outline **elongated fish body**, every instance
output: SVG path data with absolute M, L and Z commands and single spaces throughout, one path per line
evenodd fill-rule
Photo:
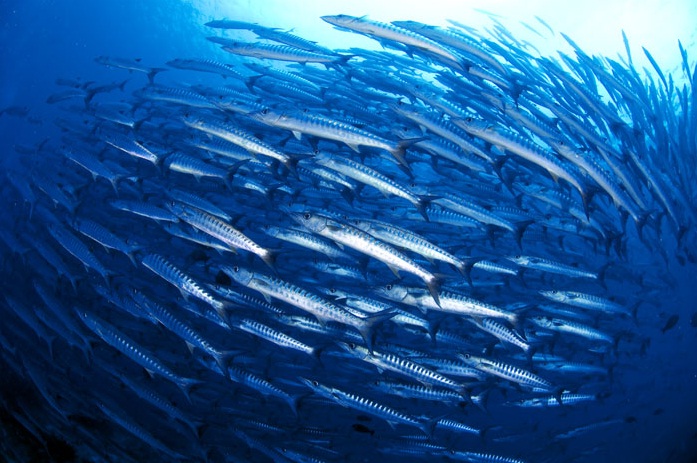
M 302 378 L 302 381 L 316 393 L 343 406 L 378 417 L 392 424 L 399 423 L 417 427 L 422 430 L 426 435 L 430 434 L 428 427 L 414 418 L 386 406 L 352 393 L 342 391 L 336 388 L 326 386 L 314 381 Z
M 438 304 L 438 280 L 435 275 L 429 272 L 399 251 L 362 231 L 334 220 L 329 217 L 307 212 L 305 213 L 293 213 L 292 218 L 311 231 L 346 246 L 368 255 L 380 261 L 393 268 L 411 273 L 422 279 L 427 286 L 437 306 Z
M 554 301 L 581 308 L 609 313 L 629 314 L 630 312 L 627 308 L 613 301 L 599 296 L 573 291 L 565 291 L 555 290 L 547 291 L 543 290 L 539 293 L 549 299 Z
M 243 319 L 235 326 L 239 329 L 271 342 L 282 347 L 299 351 L 312 356 L 316 356 L 316 349 L 286 334 L 276 330 L 268 326 L 254 320 L 247 319 Z
M 161 363 L 153 354 L 141 347 L 128 337 L 112 326 L 103 321 L 94 315 L 77 308 L 75 309 L 85 325 L 105 342 L 116 349 L 152 374 L 158 375 L 176 384 L 188 395 L 188 389 L 199 382 L 196 380 L 182 377 L 173 372 L 170 368 Z
M 216 205 L 204 198 L 188 191 L 174 189 L 167 191 L 167 195 L 173 199 L 181 203 L 184 203 L 207 213 L 218 217 L 223 220 L 230 222 L 232 218 L 229 214 Z
M 420 34 L 430 39 L 455 49 L 474 56 L 478 58 L 501 74 L 506 76 L 508 73 L 506 69 L 492 54 L 481 47 L 474 41 L 461 34 L 451 29 L 445 29 L 413 21 L 393 21 L 392 24 L 412 31 Z
M 232 77 L 244 81 L 245 78 L 230 65 L 211 60 L 199 59 L 183 59 L 179 58 L 166 62 L 167 65 L 178 69 L 189 70 L 211 73 L 218 74 L 224 77 Z
M 372 235 L 376 238 L 389 243 L 401 249 L 407 249 L 421 255 L 427 259 L 438 260 L 449 263 L 459 269 L 464 268 L 464 262 L 460 259 L 434 244 L 430 242 L 425 238 L 409 230 L 381 221 L 369 219 L 357 219 L 351 221 L 356 227 Z
M 437 55 L 456 64 L 460 62 L 461 58 L 453 53 L 452 51 L 438 43 L 426 37 L 395 25 L 371 20 L 364 17 L 355 17 L 347 15 L 336 15 L 334 16 L 322 16 L 323 20 L 342 29 L 347 29 L 351 31 L 367 35 L 378 40 L 387 39 L 412 47 Z
M 205 96 L 185 88 L 167 87 L 157 85 L 143 88 L 137 94 L 141 99 L 179 104 L 193 108 L 203 108 L 211 109 L 217 106 Z
M 255 72 L 259 73 L 261 77 L 271 77 L 297 85 L 302 88 L 311 89 L 317 92 L 321 91 L 321 87 L 311 80 L 305 78 L 301 75 L 294 73 L 271 67 L 264 66 L 258 63 L 244 63 L 244 65 Z
M 494 162 L 492 156 L 465 138 L 465 134 L 451 123 L 443 120 L 438 116 L 431 112 L 423 112 L 412 109 L 404 105 L 393 105 L 391 109 L 398 114 L 416 123 L 437 135 L 447 140 L 461 148 L 466 153 L 471 153 L 490 163 Z
M 357 128 L 349 124 L 320 115 L 296 112 L 296 113 L 279 112 L 267 108 L 250 116 L 268 125 L 285 129 L 292 131 L 298 138 L 302 133 L 326 139 L 342 142 L 358 153 L 358 146 L 364 146 L 382 149 L 389 152 L 402 164 L 408 168 L 404 155 L 405 148 L 417 140 L 404 140 L 400 142 L 393 142 L 378 136 L 368 131 Z
M 440 402 L 449 405 L 457 404 L 463 401 L 463 397 L 456 392 L 450 390 L 437 388 L 415 384 L 410 384 L 382 381 L 377 381 L 375 387 L 379 390 L 385 393 L 411 399 L 419 399 Z
M 532 316 L 531 321 L 542 328 L 563 333 L 573 334 L 587 339 L 593 341 L 598 341 L 610 344 L 614 344 L 614 339 L 610 336 L 597 329 L 576 322 L 543 316 L 533 317 Z
M 109 167 L 100 162 L 97 158 L 84 151 L 78 151 L 70 149 L 65 149 L 60 152 L 68 159 L 79 165 L 88 171 L 96 181 L 96 177 L 101 177 L 109 181 L 112 185 L 115 191 L 118 192 L 117 183 L 119 176 L 112 171 Z
M 277 42 L 303 50 L 328 55 L 334 55 L 333 51 L 324 47 L 319 46 L 314 42 L 303 38 L 293 34 L 275 29 L 265 28 L 259 28 L 254 31 L 259 37 Z
M 231 176 L 230 172 L 216 166 L 208 164 L 200 159 L 180 153 L 175 153 L 167 157 L 167 166 L 170 170 L 178 172 L 192 175 L 198 179 L 202 177 L 210 177 L 219 178 L 228 182 L 228 177 Z
M 526 268 L 578 278 L 598 279 L 598 274 L 565 264 L 533 256 L 515 256 L 506 258 L 520 266 Z
M 350 256 L 333 245 L 311 234 L 299 230 L 291 229 L 284 229 L 277 227 L 271 226 L 262 230 L 267 234 L 275 238 L 296 244 L 305 248 L 310 249 L 323 254 L 332 259 L 350 259 Z
M 168 456 L 173 459 L 179 459 L 184 456 L 170 449 L 170 447 L 154 437 L 147 429 L 136 423 L 128 417 L 121 413 L 114 412 L 112 408 L 104 404 L 101 400 L 97 400 L 96 404 L 101 413 L 109 419 L 152 448 Z
M 183 121 L 188 126 L 228 141 L 242 147 L 250 152 L 262 155 L 276 160 L 287 166 L 290 165 L 290 157 L 251 135 L 229 124 L 225 124 L 211 120 L 204 120 L 195 116 L 184 116 Z
M 260 377 L 253 373 L 233 365 L 228 367 L 226 371 L 228 376 L 231 380 L 245 385 L 255 390 L 265 396 L 273 396 L 285 401 L 289 406 L 293 412 L 293 413 L 297 415 L 297 399 L 268 381 Z
M 435 203 L 443 207 L 468 216 L 482 223 L 503 228 L 515 234 L 518 230 L 512 223 L 502 218 L 480 206 L 477 205 L 463 197 L 459 197 L 454 195 L 446 195 L 445 197 L 434 200 Z
M 87 268 L 92 269 L 101 275 L 108 284 L 110 278 L 113 273 L 104 266 L 99 260 L 79 238 L 62 226 L 52 225 L 49 228 L 49 232 L 60 245 L 77 259 Z
M 541 167 L 550 173 L 553 178 L 562 178 L 576 188 L 582 197 L 586 198 L 586 189 L 577 175 L 568 168 L 562 164 L 560 160 L 555 157 L 553 153 L 544 151 L 541 147 L 530 142 L 505 129 L 480 122 L 458 119 L 453 122 L 469 133 L 483 140 L 496 145 L 525 159 Z
M 141 263 L 156 274 L 177 288 L 184 295 L 191 295 L 205 302 L 214 308 L 220 313 L 224 312 L 226 306 L 223 302 L 216 299 L 195 281 L 160 255 L 154 254 L 149 254 L 142 258 Z
M 134 157 L 146 160 L 157 166 L 161 160 L 160 156 L 154 153 L 137 141 L 126 135 L 114 131 L 102 134 L 104 142 Z
M 527 399 L 507 403 L 506 405 L 524 408 L 536 408 L 559 407 L 560 403 L 554 395 L 546 397 Z M 562 406 L 581 404 L 592 402 L 597 400 L 597 396 L 593 394 L 578 394 L 565 391 L 561 395 L 561 402 Z
M 242 249 L 257 255 L 268 265 L 272 268 L 276 256 L 270 251 L 260 246 L 250 239 L 245 235 L 221 219 L 198 209 L 182 204 L 173 203 L 169 205 L 170 210 L 182 220 L 199 230 L 210 235 L 233 248 Z
M 344 61 L 348 57 L 337 55 L 331 55 L 305 50 L 290 46 L 260 43 L 238 42 L 233 42 L 223 46 L 223 50 L 232 54 L 251 57 L 284 61 L 290 61 L 300 63 L 335 63 Z
M 224 353 L 213 347 L 209 341 L 187 324 L 161 305 L 149 299 L 142 292 L 136 292 L 133 299 L 143 307 L 166 328 L 186 342 L 190 346 L 198 348 L 215 358 L 222 369 L 224 361 Z
M 467 364 L 475 368 L 488 374 L 496 376 L 529 388 L 537 388 L 551 393 L 553 387 L 550 382 L 538 376 L 533 373 L 513 365 L 507 364 L 499 361 L 473 356 L 469 354 L 460 354 L 459 357 Z
M 370 349 L 372 345 L 371 338 L 374 325 L 393 316 L 393 312 L 377 314 L 370 318 L 360 318 L 349 311 L 299 287 L 269 276 L 257 273 L 238 267 L 222 267 L 221 270 L 238 283 L 261 293 L 266 297 L 278 299 L 283 301 L 313 315 L 322 323 L 333 321 L 354 327 L 360 332 Z
M 494 454 L 482 453 L 467 451 L 456 451 L 451 454 L 451 458 L 458 460 L 466 461 L 472 463 L 527 463 L 523 460 Z
M 440 306 L 436 306 L 423 294 L 413 293 L 416 300 L 416 305 L 424 311 L 429 310 L 434 310 L 454 314 L 480 318 L 489 317 L 494 318 L 503 319 L 514 325 L 518 324 L 518 315 L 514 312 L 503 309 L 491 304 L 468 297 L 464 295 L 447 291 L 441 291 L 439 294 Z
M 406 187 L 394 181 L 377 171 L 367 166 L 344 157 L 320 155 L 313 158 L 318 164 L 338 172 L 357 181 L 373 187 L 385 194 L 394 195 L 405 199 L 412 203 L 419 211 L 425 215 L 425 211 L 426 201 L 408 190 Z
M 340 343 L 340 346 L 345 350 L 358 358 L 374 365 L 380 369 L 389 370 L 398 373 L 423 384 L 445 387 L 454 391 L 459 392 L 463 391 L 463 386 L 457 382 L 425 367 L 400 356 L 387 352 L 382 352 L 374 351 L 371 353 L 365 348 L 351 344 Z
M 178 217 L 167 210 L 152 204 L 146 202 L 123 199 L 125 200 L 113 200 L 108 203 L 116 209 L 128 212 L 144 217 L 158 221 L 169 222 L 177 222 L 179 221 Z
M 501 323 L 497 320 L 493 318 L 486 318 L 482 319 L 474 319 L 474 323 L 481 329 L 491 334 L 500 340 L 516 346 L 520 348 L 526 353 L 530 351 L 531 347 L 530 345 L 520 334 Z
M 91 220 L 80 218 L 73 224 L 73 228 L 84 235 L 100 244 L 106 248 L 116 250 L 128 256 L 135 266 L 135 259 L 134 254 L 139 248 L 130 245 L 119 237 L 114 234 L 108 229 L 100 224 Z

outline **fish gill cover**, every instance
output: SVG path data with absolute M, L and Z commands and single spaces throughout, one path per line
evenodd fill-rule
M 184 56 L 163 63 L 99 54 L 93 66 L 112 68 L 114 80 L 88 81 L 65 75 L 45 95 L 47 108 L 12 106 L 1 113 L 36 126 L 36 137 L 17 147 L 5 175 L 1 238 L 3 250 L 0 403 L 2 461 L 102 461 L 319 462 L 428 461 L 507 462 L 689 461 L 695 450 L 695 341 L 694 290 L 683 287 L 695 268 L 696 71 L 682 46 L 682 69 L 664 73 L 648 52 L 628 48 L 621 60 L 585 54 L 569 37 L 574 53 L 543 57 L 500 24 L 485 34 L 458 22 L 442 28 L 413 21 L 378 22 L 366 17 L 322 16 L 328 25 L 377 40 L 385 50 L 357 48 L 332 49 L 267 25 L 227 19 L 214 20 L 197 40 L 218 43 L 227 54 Z M 645 54 L 653 69 L 636 69 L 631 54 Z

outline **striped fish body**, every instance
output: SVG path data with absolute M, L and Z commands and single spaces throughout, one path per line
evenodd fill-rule
M 191 295 L 207 303 L 217 310 L 226 321 L 227 317 L 224 311 L 227 304 L 216 299 L 207 291 L 191 278 L 160 255 L 154 254 L 148 254 L 140 261 L 144 266 L 180 290 L 184 297 Z
M 313 232 L 372 257 L 384 263 L 393 269 L 406 271 L 422 279 L 428 288 L 436 304 L 439 305 L 438 298 L 438 292 L 439 282 L 435 275 L 429 272 L 402 253 L 391 246 L 354 227 L 339 222 L 329 217 L 317 214 L 313 215 L 309 213 L 291 213 L 293 219 Z
M 472 356 L 468 354 L 460 354 L 459 356 L 465 363 L 491 375 L 496 376 L 529 388 L 538 388 L 550 392 L 553 390 L 552 384 L 548 381 L 528 371 L 515 366 L 494 360 Z
M 81 240 L 71 232 L 61 226 L 55 225 L 49 226 L 49 232 L 60 245 L 83 264 L 86 268 L 90 268 L 100 274 L 109 286 L 112 272 L 105 267 Z
M 234 249 L 242 249 L 258 256 L 268 265 L 273 268 L 275 256 L 272 252 L 260 246 L 232 226 L 225 222 L 221 219 L 198 209 L 181 203 L 172 203 L 167 206 L 179 219 L 187 223 L 197 229 L 215 238 Z
M 198 380 L 181 377 L 175 373 L 168 367 L 159 361 L 153 354 L 141 347 L 128 337 L 110 325 L 93 315 L 79 309 L 75 309 L 85 325 L 105 342 L 144 368 L 152 374 L 161 376 L 178 385 L 185 393 L 188 398 L 188 391 L 190 387 L 198 383 Z

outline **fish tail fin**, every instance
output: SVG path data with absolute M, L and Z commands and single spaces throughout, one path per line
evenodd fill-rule
M 167 70 L 165 68 L 161 68 L 155 67 L 150 70 L 147 74 L 148 80 L 150 84 L 154 84 L 154 79 L 157 74 L 162 71 L 163 71 Z
M 564 391 L 564 387 L 560 386 L 553 388 L 552 394 L 557 402 L 561 407 L 565 404 L 562 402 L 562 395 Z
M 251 93 L 254 93 L 254 87 L 257 80 L 264 76 L 263 74 L 255 76 L 252 76 L 246 79 L 244 83 Z
M 485 413 L 489 413 L 487 408 L 490 391 L 490 389 L 487 389 L 475 396 L 470 396 L 470 402 L 472 403 Z
M 366 344 L 370 353 L 373 354 L 374 336 L 374 330 L 377 325 L 394 317 L 397 313 L 392 307 L 370 315 L 363 319 L 361 324 L 357 327 Z
M 461 271 L 465 277 L 470 287 L 472 287 L 473 283 L 471 277 L 471 272 L 474 265 L 482 259 L 480 258 L 468 257 L 470 258 L 463 259 L 462 261 L 464 264 Z
M 266 250 L 266 251 L 261 258 L 267 266 L 271 268 L 275 273 L 276 270 L 276 265 L 275 267 L 276 260 L 278 256 L 278 251 L 276 250 Z
M 427 210 L 430 205 L 432 201 L 438 198 L 437 196 L 420 196 L 416 202 L 415 206 L 417 210 L 424 218 L 426 222 L 431 222 L 427 214 Z
M 437 418 L 432 418 L 420 423 L 420 429 L 427 435 L 429 440 L 432 438 L 435 429 L 441 418 L 442 417 L 435 417 Z
M 522 248 L 522 237 L 524 233 L 528 226 L 535 222 L 532 219 L 519 222 L 516 227 L 515 238 L 516 242 L 521 250 Z
M 202 384 L 202 381 L 197 379 L 189 378 L 182 377 L 177 380 L 177 386 L 179 387 L 189 403 L 191 403 L 190 392 L 191 394 L 191 389 L 195 386 Z
M 439 299 L 439 295 L 441 282 L 441 278 L 434 275 L 426 281 L 427 289 L 428 287 L 429 292 L 433 298 L 439 308 L 441 308 L 441 304 Z
M 427 139 L 424 137 L 420 137 L 414 138 L 403 139 L 398 142 L 395 148 L 391 149 L 390 152 L 397 160 L 398 162 L 409 170 L 410 168 L 407 162 L 405 157 L 406 153 L 406 149 L 414 144 Z
M 212 353 L 213 356 L 216 363 L 224 373 L 227 369 L 228 363 L 230 359 L 238 355 L 243 351 L 240 350 L 228 350 L 224 351 L 217 351 Z
M 344 198 L 349 205 L 352 205 L 353 203 L 354 198 L 354 194 L 352 190 L 347 187 L 344 187 L 339 190 L 340 195 Z

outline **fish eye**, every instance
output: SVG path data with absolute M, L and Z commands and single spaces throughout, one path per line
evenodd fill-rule
M 515 255 L 516 260 L 517 259 L 520 259 L 521 257 L 521 255 Z
M 237 273 L 238 271 L 239 273 L 239 268 L 238 266 L 234 266 L 233 269 L 233 271 Z
M 303 217 L 305 220 L 309 220 L 311 218 L 311 214 L 309 213 L 305 213 L 303 216 Z
M 334 288 L 330 288 L 329 292 L 330 290 L 330 294 L 331 292 L 332 294 L 336 293 L 336 289 Z
M 356 348 L 356 344 L 354 343 L 349 343 L 348 345 L 351 350 L 355 350 Z
M 466 353 L 464 353 L 463 356 L 465 359 L 470 359 L 471 355 L 472 354 Z
M 318 381 L 314 380 L 315 381 L 312 381 L 313 386 L 317 386 L 319 385 Z
M 265 108 L 260 112 L 264 115 L 268 114 L 269 112 L 269 108 Z
M 394 287 L 390 284 L 389 284 L 385 286 L 387 287 L 386 288 L 388 291 L 392 289 Z

